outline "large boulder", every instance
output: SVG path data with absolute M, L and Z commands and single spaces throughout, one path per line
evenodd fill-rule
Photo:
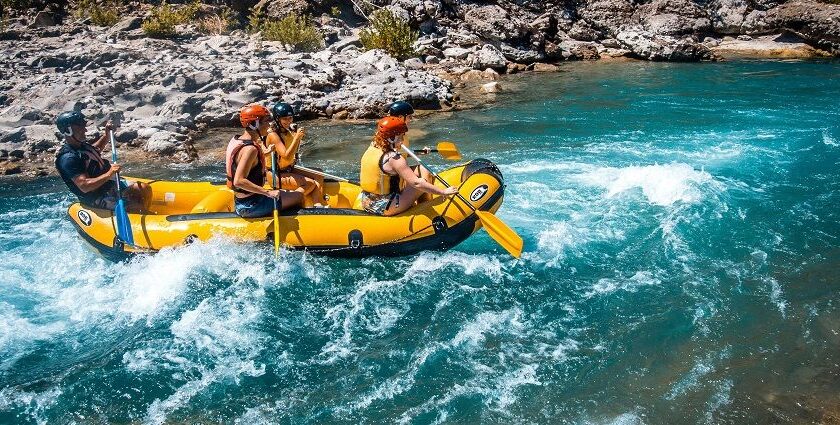
M 768 11 L 765 17 L 768 25 L 788 30 L 799 36 L 812 45 L 829 51 L 836 55 L 840 55 L 840 5 L 830 4 L 812 1 L 791 1 Z
M 694 2 L 689 0 L 656 0 L 639 6 L 634 15 L 634 20 L 641 24 L 646 31 L 654 34 L 676 36 L 688 34 L 705 33 L 711 30 L 711 23 L 705 11 Z
M 545 56 L 543 52 L 531 49 L 514 46 L 505 43 L 501 43 L 500 49 L 505 58 L 513 62 L 527 64 L 538 62 L 544 60 Z
M 712 60 L 716 58 L 707 46 L 685 39 L 678 39 L 668 36 L 659 36 L 639 30 L 626 30 L 616 34 L 616 39 L 637 57 L 648 60 L 659 61 L 689 61 Z
M 467 60 L 470 65 L 475 69 L 484 69 L 488 68 L 499 69 L 505 69 L 507 61 L 502 52 L 492 45 L 486 44 L 480 49 L 470 54 Z
M 546 56 L 550 59 L 559 60 L 595 60 L 600 58 L 597 45 L 594 43 L 581 41 L 570 39 L 564 39 L 556 44 L 547 42 L 545 47 Z
M 526 23 L 512 16 L 504 9 L 497 5 L 488 5 L 472 8 L 464 15 L 464 21 L 469 28 L 475 33 L 484 39 L 495 41 L 501 41 L 514 40 L 523 37 L 526 33 Z
M 722 34 L 738 34 L 742 33 L 742 27 L 749 11 L 749 7 L 746 0 L 714 0 L 708 4 L 708 8 L 712 26 L 715 32 Z
M 277 19 L 281 19 L 292 13 L 299 15 L 303 15 L 308 14 L 312 11 L 309 3 L 305 0 L 262 0 L 254 6 L 254 10 L 262 10 L 266 17 Z
M 602 31 L 612 36 L 631 21 L 635 10 L 635 5 L 628 0 L 584 0 L 577 8 L 577 15 L 586 22 L 591 28 Z

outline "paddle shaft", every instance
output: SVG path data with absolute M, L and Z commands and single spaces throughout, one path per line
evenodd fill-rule
M 109 136 L 112 152 L 112 163 L 116 164 L 118 159 L 117 154 L 115 138 L 113 128 L 109 132 Z M 118 201 L 122 201 L 120 184 L 121 180 L 120 177 L 119 172 L 114 173 L 115 178 L 117 197 Z
M 273 226 L 274 232 L 274 240 L 275 254 L 279 253 L 279 208 L 278 199 L 275 197 L 273 197 L 273 217 L 274 221 Z M 272 170 L 272 188 L 277 191 L 278 180 L 278 176 L 276 168 L 276 162 L 277 155 L 276 151 L 272 150 L 271 164 Z
M 299 165 L 294 165 L 294 168 L 302 171 L 326 177 L 342 182 L 350 182 L 348 179 L 329 174 L 324 172 L 313 169 Z

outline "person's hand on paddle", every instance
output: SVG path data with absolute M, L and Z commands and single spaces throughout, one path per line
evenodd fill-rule
M 454 195 L 457 193 L 458 193 L 458 188 L 454 186 L 451 186 L 444 189 L 443 190 L 443 195 L 447 196 Z
M 107 173 L 108 173 L 109 176 L 112 176 L 117 173 L 121 171 L 121 165 L 119 164 L 113 163 Z
M 274 199 L 279 200 L 280 198 L 280 193 L 282 193 L 278 190 L 270 190 L 268 191 L 267 192 L 267 196 Z
M 424 146 L 422 150 L 422 153 L 425 155 L 431 153 L 431 149 L 432 150 L 429 146 Z
M 113 123 L 111 120 L 107 120 L 104 126 L 104 129 L 106 137 L 110 137 L 110 135 L 113 131 L 114 127 Z

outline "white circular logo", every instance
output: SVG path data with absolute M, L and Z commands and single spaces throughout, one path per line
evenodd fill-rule
M 488 186 L 486 184 L 482 184 L 474 189 L 471 193 L 470 196 L 470 200 L 474 202 L 475 202 L 479 200 L 486 194 L 488 190 Z
M 87 211 L 83 210 L 79 210 L 77 214 L 78 217 L 81 222 L 86 226 L 90 226 L 92 222 L 92 219 L 90 215 Z

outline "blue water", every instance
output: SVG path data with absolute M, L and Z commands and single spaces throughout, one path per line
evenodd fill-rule
M 745 61 L 703 64 L 621 63 L 570 64 L 557 74 L 516 76 L 501 82 L 507 91 L 481 109 L 420 117 L 413 142 L 454 139 L 467 158 L 486 157 L 499 163 L 507 181 L 507 195 L 499 216 L 522 235 L 527 246 L 521 260 L 512 260 L 483 231 L 449 252 L 429 252 L 401 259 L 335 260 L 287 250 L 275 261 L 270 246 L 241 246 L 222 239 L 163 252 L 122 264 L 108 263 L 87 250 L 63 214 L 71 198 L 56 179 L 0 183 L 0 423 L 613 423 L 805 423 L 836 420 L 840 403 L 840 139 L 840 62 Z M 310 124 L 307 163 L 350 176 L 366 143 L 370 125 L 341 126 Z M 156 167 L 135 165 L 133 170 L 157 177 L 206 179 L 222 172 L 220 165 L 207 161 L 197 166 Z M 216 135 L 220 147 L 230 134 Z

